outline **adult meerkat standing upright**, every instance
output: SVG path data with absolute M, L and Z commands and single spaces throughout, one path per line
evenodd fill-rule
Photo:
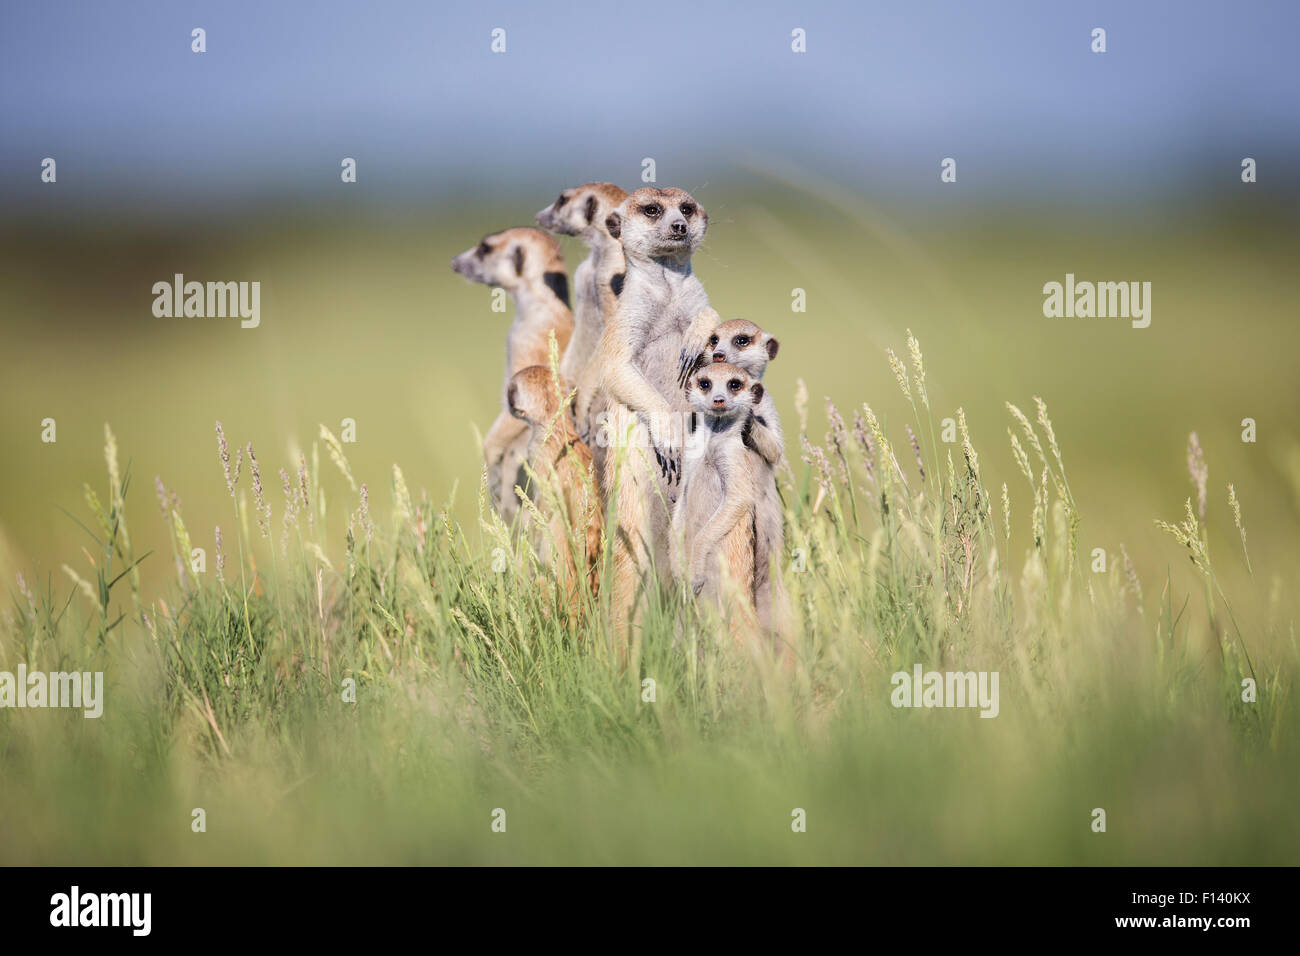
M 592 182 L 564 190 L 555 201 L 537 214 L 538 225 L 557 234 L 578 237 L 591 252 L 576 268 L 574 274 L 574 333 L 560 363 L 560 372 L 577 391 L 574 401 L 575 420 L 581 433 L 588 434 L 595 376 L 585 374 L 600 341 L 605 324 L 617 307 L 617 299 L 610 282 L 626 270 L 621 242 L 609 234 L 605 221 L 628 197 L 624 189 L 610 183 Z M 598 468 L 602 457 L 599 446 L 595 449 Z
M 610 608 L 620 657 L 624 659 L 639 616 L 637 593 L 653 562 L 662 571 L 667 571 L 670 510 L 680 477 L 681 421 L 689 407 L 676 377 L 688 339 L 699 334 L 699 345 L 720 320 L 691 266 L 691 257 L 701 244 L 707 228 L 707 214 L 689 194 L 679 189 L 646 187 L 633 192 L 605 221 L 609 234 L 622 242 L 627 272 L 611 281 L 619 306 L 606 327 L 593 365 L 599 388 L 609 399 L 605 434 L 620 443 L 639 423 L 644 424 L 661 467 L 655 468 L 640 447 L 629 447 L 626 456 L 617 448 L 607 449 L 602 484 L 606 496 L 615 495 L 615 563 Z
M 545 528 L 535 528 L 539 554 L 554 569 L 573 619 L 580 617 L 584 590 L 594 594 L 598 585 L 598 564 L 602 546 L 603 513 L 597 488 L 591 452 L 580 438 L 562 407 L 564 385 L 556 380 L 549 367 L 531 366 L 514 375 L 507 388 L 507 402 L 511 414 L 528 425 L 530 437 L 527 449 L 528 462 L 543 486 L 538 489 L 537 508 L 548 520 Z
M 507 336 L 505 372 L 502 395 L 502 410 L 484 438 L 484 454 L 492 500 L 506 521 L 512 520 L 520 505 L 512 490 L 526 452 L 529 434 L 528 425 L 511 415 L 506 393 L 512 376 L 528 366 L 549 364 L 549 340 L 553 333 L 559 349 L 565 349 L 573 333 L 573 317 L 569 307 L 567 273 L 558 241 L 540 229 L 517 226 L 485 237 L 477 246 L 458 255 L 451 262 L 452 269 L 469 280 L 505 289 L 513 296 L 516 312 Z

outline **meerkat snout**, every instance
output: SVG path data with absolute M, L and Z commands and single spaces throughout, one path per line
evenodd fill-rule
M 539 226 L 560 235 L 580 237 L 587 241 L 602 238 L 607 241 L 612 237 L 598 235 L 604 232 L 606 220 L 609 214 L 621 204 L 628 194 L 619 187 L 605 182 L 591 182 L 562 191 L 555 201 L 537 213 L 536 220 Z
M 557 231 L 557 227 L 560 211 L 568 201 L 569 197 L 567 191 L 561 193 L 553 203 L 543 208 L 537 213 L 535 218 L 538 226 L 551 231 Z
M 558 241 L 543 231 L 528 227 L 516 227 L 486 236 L 475 246 L 451 259 L 451 269 L 470 281 L 512 290 L 540 283 L 550 288 L 567 308 L 568 302 L 567 273 Z
M 703 208 L 685 191 L 675 188 L 643 187 L 630 195 L 607 219 L 606 226 L 610 235 L 621 239 L 625 252 L 629 255 L 649 259 L 662 258 L 677 259 L 690 256 L 702 242 L 708 225 L 708 218 Z

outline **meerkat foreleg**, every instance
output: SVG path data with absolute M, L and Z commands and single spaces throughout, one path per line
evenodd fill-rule
M 576 385 L 577 389 L 573 410 L 576 428 L 584 442 L 590 444 L 592 437 L 591 408 L 595 399 L 597 390 L 602 386 L 602 373 L 603 357 L 602 350 L 599 345 L 596 352 L 578 377 Z
M 513 515 L 518 503 L 511 507 L 509 500 L 514 498 L 512 489 L 519 466 L 526 457 L 528 441 L 530 437 L 528 424 L 514 417 L 508 412 L 501 412 L 483 439 L 483 452 L 488 471 L 489 491 L 495 507 L 504 514 Z M 510 482 L 511 490 L 509 495 L 503 495 L 503 483 L 506 479 Z
M 783 441 L 778 429 L 764 418 L 751 414 L 745 424 L 742 434 L 744 444 L 758 454 L 768 465 L 775 467 L 780 461 L 784 453 Z
M 698 595 L 707 582 L 709 573 L 716 570 L 713 566 L 718 557 L 718 549 L 723 540 L 741 520 L 749 514 L 754 504 L 754 488 L 748 470 L 736 461 L 727 461 L 723 472 L 724 498 L 704 526 L 697 534 L 693 544 L 689 565 L 691 589 L 694 594 Z
M 670 483 L 681 479 L 681 464 L 680 460 L 682 440 L 677 416 L 667 401 L 634 365 L 622 357 L 630 351 L 621 335 L 615 333 L 608 344 L 602 380 L 604 386 L 614 400 L 630 408 L 640 416 L 645 424 L 662 472 L 666 475 Z

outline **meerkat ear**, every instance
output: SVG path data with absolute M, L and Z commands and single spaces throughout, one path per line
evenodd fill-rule
M 753 400 L 756 405 L 762 400 L 764 393 L 764 386 L 760 383 L 756 382 L 752 386 L 751 390 L 753 395 Z
M 514 250 L 513 256 L 514 260 L 514 264 L 517 275 L 522 275 L 524 268 L 525 256 L 525 252 L 522 246 L 517 245 Z
M 586 222 L 590 225 L 593 221 L 598 208 L 598 203 L 597 198 L 593 195 L 589 195 L 586 202 L 584 211 Z
M 619 239 L 621 235 L 621 218 L 617 212 L 609 214 L 605 221 L 606 228 L 611 237 L 615 239 Z
M 769 336 L 765 346 L 766 348 L 769 360 L 775 359 L 779 349 L 779 342 L 775 337 Z

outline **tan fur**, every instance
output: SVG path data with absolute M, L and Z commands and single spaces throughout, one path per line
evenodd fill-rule
M 667 573 L 671 508 L 680 479 L 681 421 L 688 407 L 676 379 L 687 329 L 701 324 L 713 329 L 719 320 L 689 262 L 707 230 L 707 213 L 683 190 L 646 187 L 633 192 L 607 220 L 607 230 L 621 241 L 627 266 L 617 309 L 607 323 L 593 365 L 597 379 L 595 392 L 607 405 L 605 434 L 596 440 L 619 441 L 638 420 L 637 439 L 632 447 L 607 449 L 602 490 L 615 496 L 614 584 L 609 607 L 618 654 L 623 661 L 638 638 L 643 589 L 653 585 L 652 565 Z
M 756 407 L 753 421 L 744 433 L 745 444 L 759 461 L 751 461 L 757 489 L 755 504 L 755 603 L 761 627 L 770 635 L 789 664 L 789 635 L 792 624 L 792 611 L 780 572 L 780 564 L 784 558 L 783 507 L 775 481 L 775 468 L 784 456 L 783 435 L 770 390 L 765 390 L 763 398 Z M 708 337 L 706 347 L 696 366 L 702 369 L 707 362 L 732 364 L 745 370 L 756 380 L 761 380 L 768 364 L 778 354 L 779 342 L 754 323 L 744 319 L 732 319 L 719 325 Z
M 505 394 L 512 377 L 527 366 L 549 366 L 549 344 L 552 333 L 561 352 L 567 347 L 573 332 L 573 317 L 569 307 L 547 283 L 560 275 L 568 285 L 564 261 L 557 239 L 538 229 L 519 226 L 485 237 L 479 244 L 451 260 L 452 269 L 471 281 L 506 289 L 513 297 L 517 311 L 507 336 L 506 365 L 502 396 L 502 410 L 484 438 L 484 456 L 493 503 L 508 522 L 518 513 L 519 503 L 512 489 L 525 456 L 529 433 L 526 424 L 511 416 Z
M 739 367 L 721 363 L 706 365 L 689 378 L 687 395 L 693 411 L 694 428 L 687 440 L 683 461 L 685 476 L 673 513 L 674 575 L 696 595 L 719 610 L 727 620 L 732 636 L 740 646 L 748 647 L 759 628 L 755 599 L 755 507 L 759 492 L 754 464 L 759 459 L 745 447 L 743 433 L 755 405 L 763 398 L 764 388 Z
M 584 603 L 583 592 L 597 593 L 599 581 L 598 564 L 602 548 L 603 516 L 590 451 L 577 434 L 566 413 L 561 412 L 563 382 L 557 382 L 550 369 L 534 365 L 515 374 L 507 388 L 507 400 L 511 413 L 529 426 L 528 462 L 542 484 L 537 493 L 537 510 L 548 519 L 546 529 L 533 528 L 538 552 L 554 571 L 568 603 L 571 620 L 580 620 Z
M 579 237 L 591 252 L 574 271 L 574 334 L 561 360 L 560 371 L 576 388 L 574 406 L 575 423 L 582 437 L 590 441 L 592 416 L 605 411 L 602 403 L 592 404 L 600 374 L 593 361 L 606 324 L 618 308 L 614 287 L 615 276 L 621 277 L 626 268 L 621 242 L 610 235 L 605 221 L 626 199 L 627 193 L 616 185 L 602 182 L 592 182 L 564 190 L 555 201 L 536 215 L 540 226 L 558 234 Z M 603 469 L 604 446 L 594 442 L 592 449 L 598 473 Z

